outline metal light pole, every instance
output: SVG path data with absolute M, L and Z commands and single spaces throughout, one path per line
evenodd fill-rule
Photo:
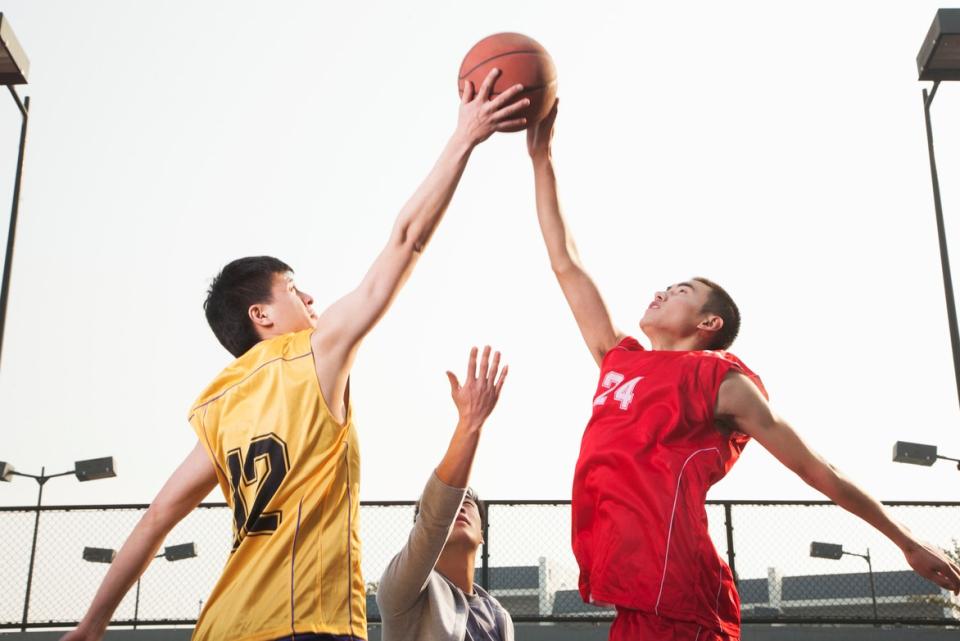
M 934 150 L 930 108 L 941 81 L 960 80 L 960 9 L 939 9 L 917 57 L 917 62 L 920 81 L 933 81 L 932 90 L 923 89 L 922 93 L 929 161 L 930 165 L 941 265 L 958 398 L 960 403 L 960 332 L 958 328 L 957 314 L 947 247 L 938 174 Z
M 6 85 L 17 106 L 22 118 L 17 165 L 2 276 L 0 280 L 0 360 L 2 360 L 2 353 L 11 274 L 18 213 L 30 102 L 29 96 L 21 100 L 14 86 L 18 84 L 26 84 L 29 62 L 12 31 L 5 16 L 0 12 L 0 84 Z
M 192 542 L 165 547 L 163 552 L 154 556 L 154 560 L 158 558 L 165 558 L 170 562 L 197 557 L 195 543 Z M 116 551 L 111 549 L 84 547 L 83 559 L 91 562 L 112 563 L 116 555 Z M 133 623 L 133 629 L 137 629 L 139 617 L 139 604 L 142 575 L 137 579 L 135 597 L 135 607 Z M 199 604 L 202 606 L 202 599 Z
M 22 618 L 21 631 L 26 631 L 29 613 L 29 609 L 39 524 L 44 486 L 50 479 L 74 474 L 81 482 L 116 476 L 114 469 L 112 456 L 103 458 L 77 461 L 73 470 L 50 475 L 45 475 L 45 467 L 42 467 L 39 475 L 18 472 L 9 464 L 5 462 L 0 462 L 0 481 L 10 482 L 12 475 L 34 479 L 38 485 L 38 494 L 33 535 Z
M 865 559 L 867 563 L 872 602 L 873 614 L 875 625 L 879 625 L 878 620 L 878 612 L 875 582 L 869 548 L 867 548 L 865 555 L 845 551 L 841 545 L 821 542 L 812 542 L 810 546 L 810 557 L 838 560 L 845 556 L 854 556 Z

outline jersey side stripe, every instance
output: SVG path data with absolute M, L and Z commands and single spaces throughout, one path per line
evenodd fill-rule
M 658 597 L 655 606 L 655 614 L 659 615 L 659 607 L 662 596 L 668 564 L 673 524 L 675 516 L 680 486 L 683 474 L 687 465 L 693 457 L 704 452 L 714 451 L 723 459 L 717 447 L 699 449 L 690 454 L 684 462 L 678 475 L 677 483 L 669 525 L 664 564 Z

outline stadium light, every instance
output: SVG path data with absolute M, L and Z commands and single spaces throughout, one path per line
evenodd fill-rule
M 38 484 L 38 493 L 33 536 L 30 559 L 28 569 L 27 582 L 21 626 L 21 631 L 26 631 L 29 609 L 38 532 L 44 486 L 50 479 L 73 475 L 81 482 L 86 481 L 112 477 L 116 476 L 112 456 L 101 458 L 76 461 L 72 470 L 49 475 L 45 474 L 45 467 L 42 467 L 39 475 L 30 474 L 16 471 L 15 467 L 7 462 L 0 462 L 0 481 L 10 482 L 14 476 L 33 478 Z M 2 36 L 2 22 L 0 22 L 0 36 Z M 0 55 L 0 68 L 2 68 L 2 55 Z
M 926 81 L 960 80 L 960 9 L 939 9 L 930 28 L 917 57 L 919 79 Z
M 29 70 L 29 61 L 13 32 L 6 17 L 0 12 L 0 84 L 6 85 L 22 117 L 18 158 L 16 169 L 11 211 L 2 276 L 0 280 L 0 355 L 2 355 L 3 340 L 11 274 L 18 212 L 30 101 L 29 97 L 21 99 L 13 85 L 26 84 Z
M 195 543 L 191 542 L 189 543 L 166 547 L 164 552 L 161 556 L 172 562 L 189 558 L 193 558 L 197 556 Z
M 842 545 L 822 542 L 811 542 L 810 547 L 810 557 L 834 560 L 839 560 L 844 556 L 854 556 L 865 559 L 868 566 L 868 570 L 872 601 L 874 620 L 878 620 L 877 602 L 875 584 L 869 548 L 867 548 L 865 555 L 849 552 L 844 550 Z
M 893 461 L 903 463 L 926 466 L 932 466 L 939 459 L 953 461 L 958 463 L 958 469 L 960 469 L 960 459 L 953 458 L 939 455 L 937 451 L 937 446 L 914 443 L 909 442 L 897 441 L 894 446 L 893 455 Z
M 108 564 L 112 563 L 116 555 L 116 551 L 112 549 L 89 547 L 84 547 L 82 556 L 83 560 L 94 563 L 103 563 Z
M 933 82 L 932 90 L 923 89 L 922 93 L 929 158 L 943 280 L 958 399 L 960 402 L 960 331 L 958 331 L 957 314 L 948 254 L 938 175 L 934 151 L 930 107 L 941 82 L 960 80 L 960 9 L 939 9 L 917 56 L 919 80 Z
M 82 482 L 107 478 L 111 478 L 116 476 L 113 457 L 105 457 L 100 458 L 77 461 L 75 465 L 74 473 L 78 480 Z

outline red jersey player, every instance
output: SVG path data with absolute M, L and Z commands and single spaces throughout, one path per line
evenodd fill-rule
M 916 539 L 906 527 L 894 521 L 885 508 L 808 447 L 787 422 L 772 412 L 759 378 L 726 350 L 737 336 L 740 320 L 736 304 L 719 285 L 698 277 L 656 292 L 639 325 L 653 347 L 649 350 L 615 330 L 598 289 L 583 268 L 560 211 L 551 154 L 551 140 L 557 105 L 548 117 L 528 131 L 528 149 L 534 165 L 537 212 L 552 268 L 600 372 L 591 418 L 584 433 L 575 473 L 572 500 L 573 547 L 580 569 L 580 593 L 586 602 L 613 604 L 618 609 L 609 637 L 616 640 L 671 639 L 690 641 L 737 640 L 740 634 L 739 601 L 730 569 L 717 554 L 708 535 L 704 503 L 707 490 L 727 473 L 750 438 L 755 439 L 802 479 L 843 508 L 867 521 L 895 543 L 916 572 L 956 594 L 960 589 L 960 569 L 937 550 Z

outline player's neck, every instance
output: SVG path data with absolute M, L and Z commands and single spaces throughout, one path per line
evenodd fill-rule
M 454 584 L 466 594 L 473 594 L 474 574 L 476 549 L 464 549 L 459 546 L 448 546 L 444 548 L 435 566 L 436 570 Z
M 668 335 L 660 335 L 648 336 L 651 342 L 651 349 L 661 351 L 692 351 L 705 349 L 701 343 L 700 336 L 696 335 L 679 337 Z

